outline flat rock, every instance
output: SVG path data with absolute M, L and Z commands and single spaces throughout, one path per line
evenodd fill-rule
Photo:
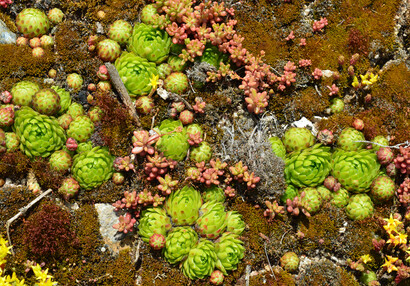
M 0 21 L 0 44 L 15 44 L 16 42 L 16 38 L 17 38 L 16 34 L 10 31 L 5 23 L 1 20 Z

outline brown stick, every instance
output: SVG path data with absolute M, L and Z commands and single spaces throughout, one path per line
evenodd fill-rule
M 135 121 L 138 127 L 142 126 L 141 125 L 138 114 L 137 113 L 134 105 L 132 104 L 131 99 L 126 88 L 123 83 L 120 77 L 118 72 L 113 64 L 106 62 L 105 65 L 107 68 L 112 83 L 114 87 L 119 94 L 123 102 L 127 108 L 131 116 Z

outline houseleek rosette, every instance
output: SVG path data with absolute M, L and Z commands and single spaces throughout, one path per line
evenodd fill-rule
M 356 193 L 360 193 L 367 192 L 372 182 L 379 173 L 380 165 L 377 160 L 377 156 L 373 151 L 364 149 L 356 151 L 345 151 L 340 149 L 332 154 L 331 167 L 332 165 L 332 174 L 341 184 L 346 190 Z
M 316 144 L 310 148 L 304 149 L 295 154 L 291 154 L 289 158 L 286 159 L 285 178 L 288 184 L 292 184 L 298 187 L 313 187 L 322 183 L 330 171 L 330 163 L 331 155 L 329 151 L 330 147 L 324 147 L 319 144 Z
M 158 29 L 144 23 L 140 23 L 135 25 L 131 36 L 129 40 L 128 50 L 134 53 L 139 56 L 144 58 L 151 62 L 158 64 L 166 60 L 169 54 L 171 45 L 171 40 L 168 34 L 163 30 Z
M 187 258 L 183 264 L 183 271 L 184 275 L 193 280 L 196 279 L 202 279 L 206 277 L 211 275 L 218 261 L 217 256 L 215 252 L 215 244 L 205 239 L 201 239 L 199 243 L 195 247 L 190 250 Z
M 100 186 L 104 182 L 110 179 L 114 171 L 113 164 L 114 160 L 114 156 L 111 155 L 107 147 L 102 147 L 98 146 L 91 149 L 78 154 L 73 158 L 73 162 L 71 170 L 74 178 L 76 179 L 81 187 L 87 190 Z
M 186 130 L 182 125 L 181 121 L 177 120 L 164 120 L 156 130 L 158 133 L 162 135 L 158 141 L 157 140 L 156 146 L 165 156 L 173 160 L 182 161 L 186 157 L 188 150 L 190 146 L 187 139 Z
M 171 223 L 169 218 L 163 208 L 155 207 L 150 207 L 143 211 L 139 223 L 138 230 L 138 234 L 141 236 L 142 240 L 148 243 L 150 239 L 153 234 L 161 234 L 165 236 L 167 231 L 171 229 Z
M 223 204 L 219 202 L 210 201 L 202 205 L 200 212 L 203 214 L 198 218 L 196 226 L 198 233 L 202 236 L 210 239 L 214 239 L 218 237 L 225 231 L 227 223 L 226 219 L 228 214 L 225 212 Z
M 176 227 L 171 230 L 168 234 L 166 238 L 166 244 L 163 253 L 165 258 L 170 264 L 174 264 L 183 260 L 188 254 L 192 247 L 194 247 L 198 241 L 198 235 L 192 228 L 188 227 Z
M 245 249 L 242 243 L 244 242 L 239 239 L 239 235 L 232 233 L 226 232 L 216 241 L 215 246 L 215 251 L 218 258 L 221 263 L 216 266 L 227 276 L 227 271 L 236 270 L 239 263 L 242 258 L 243 260 Z
M 192 225 L 198 218 L 199 214 L 199 210 L 202 204 L 201 194 L 191 186 L 184 186 L 183 188 L 171 193 L 171 194 L 167 199 L 165 203 L 165 209 L 172 219 L 172 222 L 176 225 Z
M 135 97 L 138 95 L 146 95 L 152 90 L 151 79 L 158 74 L 155 63 L 149 62 L 145 59 L 132 53 L 123 52 L 119 58 L 115 62 L 115 66 L 119 73 L 120 77 L 131 97 Z
M 52 88 L 55 92 L 56 91 L 60 98 L 60 102 L 61 108 L 58 112 L 57 114 L 60 115 L 64 114 L 67 111 L 71 104 L 72 103 L 70 93 L 66 90 L 57 86 L 51 86 L 51 90 Z
M 20 148 L 27 156 L 32 157 L 36 156 L 45 157 L 50 156 L 53 152 L 62 148 L 66 140 L 66 135 L 63 129 L 55 118 L 40 114 L 29 107 L 23 106 L 21 109 L 15 112 L 15 121 L 13 127 L 13 129 L 20 141 Z
M 226 231 L 240 235 L 242 234 L 242 233 L 245 229 L 245 223 L 242 218 L 242 215 L 240 214 L 236 211 L 228 211 L 227 214 L 226 222 L 227 226 Z

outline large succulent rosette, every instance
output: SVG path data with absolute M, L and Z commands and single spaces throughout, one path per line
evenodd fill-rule
M 172 222 L 176 225 L 192 225 L 198 218 L 199 214 L 199 210 L 202 204 L 201 194 L 191 186 L 184 186 L 183 188 L 171 193 L 171 194 L 167 199 L 165 203 L 165 209 L 172 219 Z
M 184 261 L 183 266 L 183 271 L 184 275 L 193 280 L 196 279 L 202 279 L 210 275 L 213 271 L 216 265 L 218 261 L 218 258 L 215 252 L 215 244 L 205 239 L 201 239 L 199 243 L 195 247 L 191 249 L 186 260 Z
M 285 176 L 287 183 L 300 187 L 304 187 L 308 186 L 313 187 L 322 183 L 330 172 L 330 163 L 331 155 L 329 151 L 330 148 L 322 146 L 319 143 L 310 148 L 304 149 L 296 153 L 290 155 L 290 157 L 286 159 Z
M 211 201 L 206 203 L 201 206 L 200 211 L 202 214 L 198 219 L 196 223 L 196 227 L 200 235 L 209 239 L 214 239 L 218 237 L 225 231 L 227 223 L 226 219 L 228 214 L 225 212 L 223 204 L 219 202 Z
M 185 128 L 183 128 L 182 123 L 178 120 L 173 120 L 165 119 L 157 129 L 158 132 L 162 135 L 156 144 L 156 147 L 167 157 L 177 161 L 182 161 L 186 157 L 188 150 L 190 146 L 188 141 Z
M 20 148 L 27 156 L 32 157 L 37 156 L 44 157 L 48 157 L 55 151 L 61 149 L 66 141 L 66 135 L 63 129 L 55 118 L 40 114 L 29 107 L 24 106 L 19 110 L 15 112 L 15 121 L 13 126 L 13 130 L 17 135 L 20 141 Z
M 166 238 L 166 244 L 163 253 L 165 258 L 170 264 L 174 264 L 183 260 L 188 254 L 192 247 L 194 247 L 198 241 L 198 235 L 192 228 L 188 227 L 177 227 L 170 230 Z
M 134 53 L 123 52 L 119 58 L 115 62 L 115 66 L 119 73 L 121 79 L 129 93 L 131 97 L 135 97 L 138 95 L 146 95 L 151 91 L 152 87 L 150 83 L 153 76 L 157 76 L 158 74 L 155 63 L 150 62 L 143 58 L 134 54 Z
M 167 58 L 170 51 L 171 44 L 171 40 L 168 34 L 164 30 L 156 29 L 149 25 L 143 23 L 139 23 L 134 26 L 133 32 L 129 40 L 128 50 L 132 52 L 141 57 L 145 58 L 151 62 L 158 64 L 162 62 Z
M 218 258 L 221 263 L 216 266 L 227 276 L 227 271 L 236 270 L 238 265 L 240 261 L 244 256 L 245 249 L 243 245 L 243 241 L 239 240 L 239 235 L 232 233 L 226 232 L 216 241 L 215 246 L 215 251 Z
M 356 193 L 360 193 L 367 192 L 372 182 L 379 173 L 380 165 L 377 160 L 377 156 L 373 151 L 364 149 L 356 151 L 346 151 L 339 149 L 332 154 L 331 167 L 332 165 L 332 174 L 341 184 L 346 190 Z
M 141 236 L 142 240 L 148 243 L 150 239 L 153 234 L 161 234 L 165 236 L 167 231 L 171 229 L 171 223 L 169 218 L 163 208 L 154 207 L 150 207 L 143 211 L 141 217 L 138 228 L 138 234 Z
M 114 156 L 111 155 L 107 147 L 101 147 L 99 146 L 83 152 L 74 156 L 71 170 L 74 178 L 77 180 L 81 187 L 87 190 L 100 186 L 104 182 L 110 179 L 114 171 L 113 164 L 114 160 Z
M 48 18 L 42 10 L 33 8 L 26 8 L 19 13 L 16 18 L 16 25 L 19 32 L 23 33 L 25 37 L 31 38 L 35 37 L 40 36 L 47 33 L 50 27 L 50 23 Z

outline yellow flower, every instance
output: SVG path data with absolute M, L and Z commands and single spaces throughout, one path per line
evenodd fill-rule
M 371 261 L 372 261 L 372 259 L 369 254 L 365 254 L 367 255 L 363 255 L 360 257 L 363 263 L 366 264 Z
M 39 264 L 35 265 L 37 266 L 31 266 L 36 277 L 36 278 L 42 282 L 46 282 L 48 278 L 49 279 L 54 278 L 50 275 L 48 275 L 48 269 L 42 270 Z
M 377 73 L 375 76 L 373 73 L 370 73 L 370 79 L 369 80 L 371 83 L 372 84 L 376 82 L 378 78 L 378 77 Z
M 352 85 L 354 88 L 358 88 L 360 84 L 359 83 L 358 79 L 355 75 L 353 79 Z
M 399 220 L 394 218 L 393 217 L 391 213 L 389 219 L 384 219 L 387 223 L 388 224 L 383 226 L 385 230 L 389 233 L 393 232 L 391 231 L 396 231 L 397 226 L 398 226 L 403 223 Z
M 386 267 L 387 272 L 390 273 L 393 271 L 397 271 L 398 270 L 396 266 L 394 264 L 398 259 L 397 257 L 393 257 L 388 255 L 387 256 L 388 259 L 385 258 L 385 262 L 382 266 L 382 267 Z
M 150 79 L 150 81 L 149 85 L 152 86 L 153 90 L 156 90 L 157 88 L 158 83 L 159 79 L 159 77 L 160 76 L 156 75 L 153 74 Z

